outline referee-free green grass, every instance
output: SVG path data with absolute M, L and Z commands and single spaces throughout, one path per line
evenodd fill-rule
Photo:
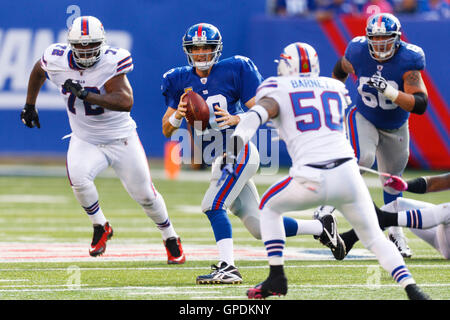
M 241 260 L 235 261 L 245 281 L 240 285 L 195 285 L 196 276 L 210 272 L 210 265 L 217 262 L 216 255 L 207 260 L 187 260 L 186 264 L 179 266 L 167 265 L 164 256 L 159 260 L 139 261 L 133 260 L 109 261 L 98 258 L 92 261 L 50 262 L 0 262 L 0 300 L 204 300 L 233 300 L 246 299 L 246 289 L 264 280 L 269 272 L 266 260 Z M 0 243 L 46 243 L 50 246 L 62 243 L 86 244 L 86 253 L 93 234 L 90 221 L 75 199 L 66 177 L 43 177 L 5 176 L 0 178 Z M 329 260 L 289 260 L 285 262 L 289 286 L 288 295 L 274 300 L 389 300 L 406 299 L 405 293 L 379 265 L 375 259 L 354 259 L 341 261 Z M 154 184 L 165 199 L 171 220 L 184 245 L 215 245 L 214 237 L 208 220 L 204 214 L 195 210 L 200 204 L 209 183 L 202 181 L 175 181 L 155 179 Z M 129 244 L 162 244 L 160 233 L 138 204 L 134 202 L 126 192 L 118 179 L 98 177 L 96 181 L 104 214 L 118 232 L 111 241 Z M 450 264 L 432 247 L 405 229 L 413 254 L 413 258 L 404 260 L 416 281 L 433 299 L 450 300 Z M 235 248 L 248 247 L 262 248 L 261 241 L 253 239 L 237 217 L 229 215 L 232 223 Z M 300 236 L 287 239 L 286 247 L 325 249 L 322 245 L 311 236 Z M 450 191 L 420 195 L 405 192 L 403 196 L 438 204 L 449 201 Z M 370 189 L 373 199 L 378 205 L 382 205 L 382 191 L 379 187 Z M 440 174 L 440 172 L 407 171 L 405 177 Z M 339 231 L 346 231 L 351 227 L 344 218 L 338 215 Z M 288 213 L 296 218 L 311 219 L 311 215 Z M 258 189 L 261 195 L 270 185 L 258 185 Z M 359 242 L 354 248 L 363 248 Z

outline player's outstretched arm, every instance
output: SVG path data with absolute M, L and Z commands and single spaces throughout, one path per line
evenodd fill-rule
M 354 69 L 352 65 L 345 57 L 341 57 L 336 63 L 334 68 L 332 72 L 332 78 L 336 79 L 344 83 L 347 79 L 349 73 L 355 73 Z
M 450 173 L 440 175 L 432 176 L 420 177 L 407 181 L 408 187 L 406 191 L 417 193 L 423 193 L 443 191 L 450 189 Z
M 238 139 L 235 139 L 237 147 L 235 150 L 240 151 L 248 142 L 253 136 L 256 132 L 259 127 L 270 119 L 274 118 L 278 115 L 279 111 L 279 106 L 277 102 L 272 98 L 264 97 L 254 106 L 242 117 L 233 134 L 232 133 L 232 138 L 236 137 Z
M 41 67 L 40 61 L 37 61 L 34 66 L 30 74 L 27 91 L 26 102 L 24 107 L 21 113 L 21 119 L 24 124 L 32 129 L 35 126 L 40 128 L 39 118 L 35 106 L 38 94 L 46 79 L 45 71 Z
M 168 107 L 162 119 L 162 131 L 165 137 L 169 138 L 173 133 L 175 131 L 181 126 L 182 120 L 186 116 L 187 106 L 187 102 L 182 101 L 185 94 L 185 92 L 180 98 L 179 104 L 177 109 L 171 108 L 173 107 Z
M 427 192 L 433 192 L 449 190 L 450 188 L 450 173 L 429 177 L 426 177 L 427 181 Z

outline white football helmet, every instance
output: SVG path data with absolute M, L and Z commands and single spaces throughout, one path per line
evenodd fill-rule
M 102 53 L 102 47 L 106 44 L 105 32 L 102 24 L 96 17 L 90 16 L 82 16 L 75 19 L 69 30 L 67 39 L 73 53 L 74 60 L 80 68 L 88 68 L 100 60 Z
M 320 72 L 320 68 L 318 56 L 314 48 L 308 44 L 300 42 L 296 42 L 291 44 L 284 48 L 283 52 L 282 52 L 278 61 L 278 69 L 277 67 L 278 76 L 293 76 L 297 75 L 304 76 L 311 76 L 315 77 L 319 76 Z

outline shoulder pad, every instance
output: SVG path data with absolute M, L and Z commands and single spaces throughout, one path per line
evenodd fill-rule
M 69 45 L 64 43 L 54 43 L 49 46 L 45 49 L 43 54 L 41 58 L 41 67 L 46 71 L 60 70 L 64 69 L 67 65 L 67 52 L 70 51 Z

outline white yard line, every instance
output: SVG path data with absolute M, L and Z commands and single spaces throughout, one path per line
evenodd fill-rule
M 158 271 L 158 270 L 179 272 L 181 270 L 204 270 L 208 268 L 207 266 L 203 267 L 167 266 L 169 267 L 152 267 L 147 267 L 79 267 L 78 271 Z M 375 260 L 373 264 L 362 264 L 352 265 L 348 264 L 336 265 L 317 264 L 303 265 L 285 265 L 285 268 L 367 268 L 377 266 L 381 268 Z M 24 272 L 49 271 L 58 271 L 67 272 L 67 267 L 54 267 L 50 268 L 0 268 L 0 272 L 16 272 L 20 271 Z M 446 264 L 442 265 L 416 264 L 418 265 L 408 264 L 408 269 L 421 268 L 427 268 L 446 269 L 450 268 L 450 265 Z M 262 266 L 237 266 L 241 269 L 268 269 L 267 265 Z M 0 280 L 0 281 L 30 281 L 27 279 L 20 279 L 18 280 Z
M 248 288 L 252 285 L 249 284 L 245 285 L 216 285 L 212 286 L 202 285 L 197 285 L 178 287 L 171 286 L 161 287 L 153 286 L 149 287 L 143 286 L 121 287 L 88 287 L 80 288 L 79 286 L 57 285 L 48 285 L 49 288 L 43 289 L 33 288 L 25 289 L 0 289 L 0 292 L 65 292 L 69 291 L 73 292 L 100 291 L 106 291 L 123 292 L 134 296 L 139 295 L 174 294 L 179 295 L 199 294 L 203 293 L 211 295 L 211 293 L 216 293 L 217 289 L 225 289 Z M 391 284 L 381 284 L 377 285 L 359 284 L 325 285 L 295 284 L 289 284 L 290 291 L 300 291 L 304 289 L 325 288 L 338 288 L 342 289 L 351 288 L 359 288 L 378 289 L 394 287 L 398 287 L 398 284 L 393 283 Z M 421 283 L 420 286 L 430 288 L 437 287 L 450 287 L 450 283 Z M 217 298 L 223 299 L 224 295 Z M 197 297 L 190 297 L 191 299 L 195 299 Z M 204 296 L 199 297 L 203 299 L 206 297 Z M 137 292 L 138 290 L 142 290 L 142 292 Z M 215 296 L 207 296 L 209 297 L 213 298 Z M 242 298 L 242 296 L 237 296 L 238 298 Z
M 67 174 L 65 166 L 51 166 L 29 165 L 0 165 L 0 176 L 37 176 L 50 177 L 54 176 L 65 177 Z M 211 175 L 210 170 L 198 171 L 182 170 L 179 175 L 176 181 L 209 181 Z M 287 171 L 286 173 L 282 173 L 270 175 L 257 174 L 253 177 L 256 184 L 272 184 L 288 174 Z M 364 178 L 368 187 L 381 188 L 380 180 L 376 177 L 365 175 Z M 151 169 L 151 174 L 153 179 L 168 180 L 163 169 Z M 113 169 L 108 168 L 98 175 L 98 177 L 109 178 L 117 178 L 117 177 Z

